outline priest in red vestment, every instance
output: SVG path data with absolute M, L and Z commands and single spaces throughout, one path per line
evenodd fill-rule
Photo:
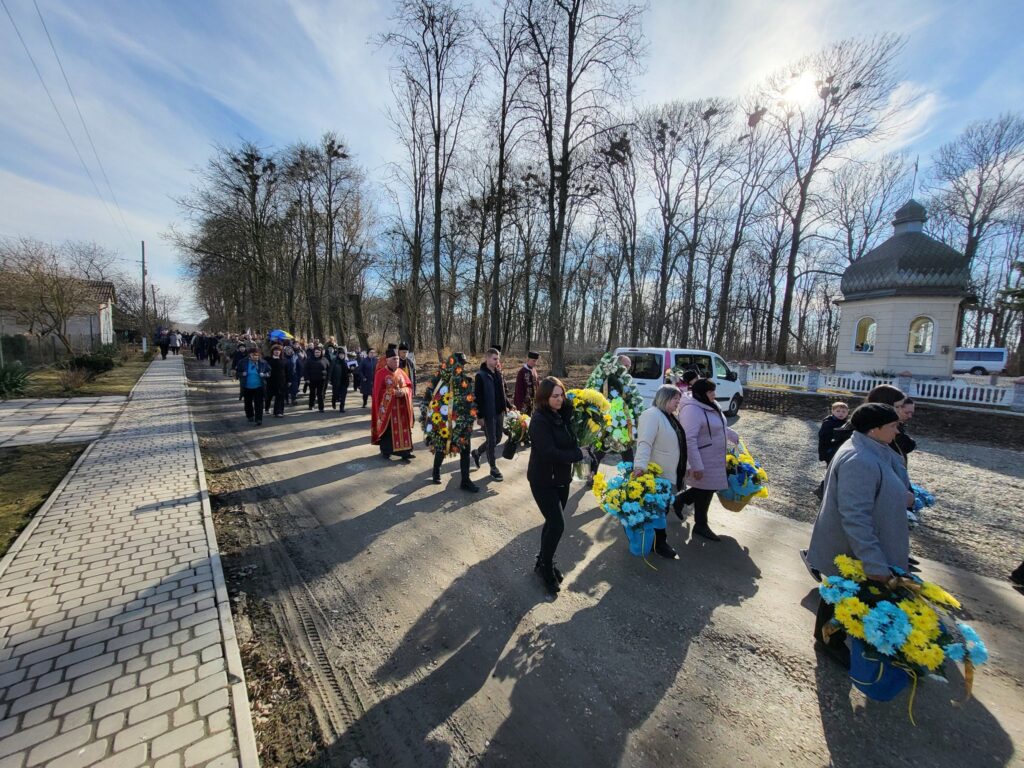
M 413 458 L 412 426 L 414 422 L 412 396 L 412 384 L 407 374 L 399 366 L 399 357 L 396 349 L 390 347 L 385 354 L 385 366 L 376 371 L 373 390 L 371 430 L 371 442 L 380 447 L 381 456 L 387 460 L 394 452 L 405 462 Z

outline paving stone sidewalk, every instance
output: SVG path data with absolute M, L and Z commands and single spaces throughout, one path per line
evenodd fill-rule
M 124 396 L 105 396 L 99 397 L 54 398 L 42 399 L 21 399 L 0 401 L 0 447 L 51 443 L 89 442 L 99 438 L 120 411 L 126 400 Z
M 181 357 L 152 363 L 108 435 L 91 445 L 0 564 L 0 768 L 43 765 L 76 766 L 254 766 L 258 764 L 240 660 L 212 526 L 197 440 L 186 401 L 186 382 Z

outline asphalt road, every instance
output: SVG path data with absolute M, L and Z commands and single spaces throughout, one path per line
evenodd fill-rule
M 428 484 L 430 455 L 422 448 L 410 466 L 382 462 L 369 442 L 368 411 L 310 413 L 302 405 L 256 429 L 246 423 L 234 384 L 209 369 L 194 366 L 191 400 L 198 430 L 238 484 L 219 502 L 241 508 L 254 532 L 248 555 L 263 579 L 267 599 L 316 713 L 325 743 L 308 764 L 391 766 L 497 765 L 520 766 L 996 766 L 1020 764 L 1019 750 L 1024 741 L 1024 598 L 1007 583 L 923 560 L 924 573 L 962 597 L 994 658 L 977 675 L 974 698 L 959 707 L 964 681 L 955 671 L 949 684 L 925 680 L 917 689 L 910 725 L 906 694 L 888 705 L 867 701 L 830 661 L 816 658 L 810 638 L 817 595 L 796 553 L 808 541 L 809 525 L 750 507 L 738 514 L 713 506 L 710 521 L 723 540 L 716 544 L 690 538 L 688 527 L 672 520 L 668 539 L 681 552 L 679 561 L 631 558 L 621 528 L 602 514 L 582 483 L 574 485 L 557 562 L 566 575 L 561 596 L 549 601 L 532 571 L 541 521 L 525 481 L 525 456 L 499 463 L 507 479 L 494 483 L 483 468 L 473 475 L 485 491 L 473 497 L 458 490 L 457 462 L 447 461 L 441 487 Z

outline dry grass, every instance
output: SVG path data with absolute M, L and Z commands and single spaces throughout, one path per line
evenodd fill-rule
M 83 444 L 60 444 L 24 446 L 0 449 L 0 557 L 4 554 L 38 509 L 65 475 L 87 445 Z
M 65 388 L 64 374 L 69 372 L 54 368 L 37 369 L 29 375 L 29 385 L 24 396 L 30 398 L 47 398 L 77 396 L 99 396 L 118 395 L 127 396 L 138 380 L 148 367 L 149 363 L 136 358 L 111 370 L 100 374 L 91 380 L 68 382 L 74 385 L 69 389 Z

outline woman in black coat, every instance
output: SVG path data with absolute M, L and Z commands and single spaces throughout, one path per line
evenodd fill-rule
M 558 379 L 550 376 L 542 380 L 538 388 L 529 430 L 532 445 L 527 472 L 527 476 L 533 496 L 545 520 L 541 534 L 541 545 L 535 567 L 550 594 L 557 595 L 562 576 L 554 564 L 554 554 L 564 529 L 563 511 L 568 499 L 573 463 L 583 460 L 584 454 L 570 428 L 572 405 L 565 397 L 565 385 Z
M 267 385 L 268 389 L 265 408 L 268 413 L 273 403 L 274 417 L 284 417 L 284 406 L 288 396 L 288 380 L 286 363 L 283 357 L 283 351 L 280 345 L 274 344 L 271 349 L 271 356 L 268 361 L 270 368 L 270 374 Z
M 304 374 L 309 387 L 308 411 L 317 406 L 320 412 L 324 412 L 324 399 L 326 386 L 329 376 L 330 362 L 323 355 L 323 349 L 317 346 L 306 360 Z

